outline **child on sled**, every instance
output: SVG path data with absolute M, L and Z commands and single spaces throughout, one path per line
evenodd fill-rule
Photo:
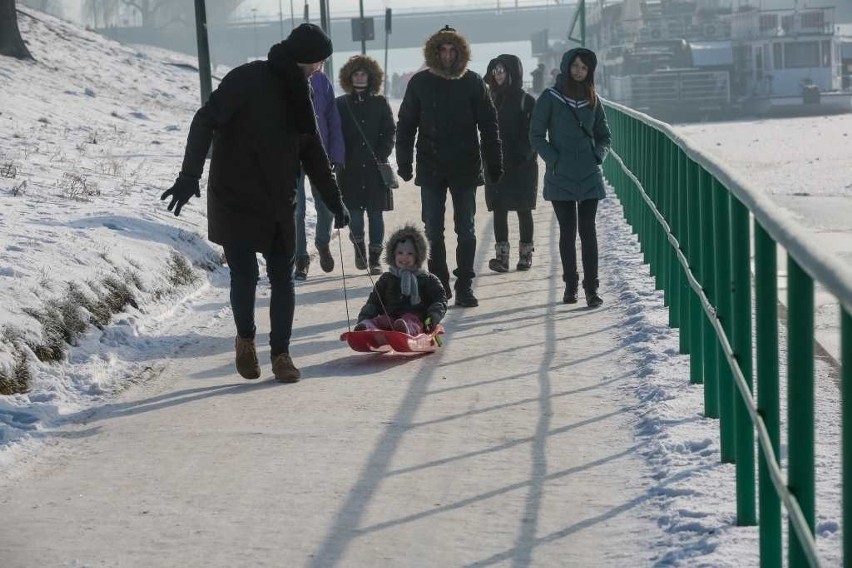
M 385 262 L 389 268 L 377 281 L 366 303 L 359 314 L 354 331 L 373 330 L 395 330 L 415 337 L 427 329 L 436 326 L 445 316 L 447 308 L 447 297 L 443 286 L 438 277 L 428 272 L 423 266 L 428 258 L 428 243 L 423 233 L 412 225 L 405 225 L 391 235 L 385 246 Z

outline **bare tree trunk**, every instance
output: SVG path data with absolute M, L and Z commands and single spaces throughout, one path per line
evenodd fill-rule
M 32 59 L 32 56 L 26 46 L 22 38 L 18 27 L 15 0 L 0 0 L 0 55 L 10 56 L 20 59 Z

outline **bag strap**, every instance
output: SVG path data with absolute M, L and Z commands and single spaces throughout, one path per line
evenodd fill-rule
M 578 125 L 584 133 L 586 135 L 594 142 L 595 140 L 592 134 L 585 125 L 580 119 L 577 113 L 566 97 L 551 87 L 547 89 L 562 102 L 570 111 L 576 120 Z
M 374 161 L 377 165 L 380 164 L 373 150 L 371 145 L 359 123 L 359 122 L 349 102 L 349 95 L 345 95 L 344 100 L 350 115 L 364 142 Z

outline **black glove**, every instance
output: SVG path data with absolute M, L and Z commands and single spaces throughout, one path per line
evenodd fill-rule
M 492 183 L 497 183 L 502 178 L 504 171 L 501 163 L 496 165 L 490 165 L 487 167 L 489 179 Z
M 343 228 L 349 225 L 351 220 L 350 213 L 347 207 L 342 203 L 340 203 L 340 209 L 334 213 L 334 228 L 338 229 Z
M 412 164 L 398 164 L 397 173 L 401 179 L 407 182 L 413 178 L 413 169 Z
M 161 201 L 171 196 L 171 200 L 167 208 L 168 212 L 174 210 L 174 215 L 178 216 L 182 208 L 189 200 L 191 196 L 200 197 L 199 178 L 185 173 L 181 172 L 172 187 L 164 192 L 161 196 Z

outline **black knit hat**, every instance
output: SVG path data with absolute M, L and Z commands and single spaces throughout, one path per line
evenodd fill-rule
M 325 60 L 332 54 L 333 50 L 332 41 L 321 28 L 314 24 L 304 23 L 292 30 L 290 34 L 284 42 L 291 57 L 298 63 L 316 63 Z

